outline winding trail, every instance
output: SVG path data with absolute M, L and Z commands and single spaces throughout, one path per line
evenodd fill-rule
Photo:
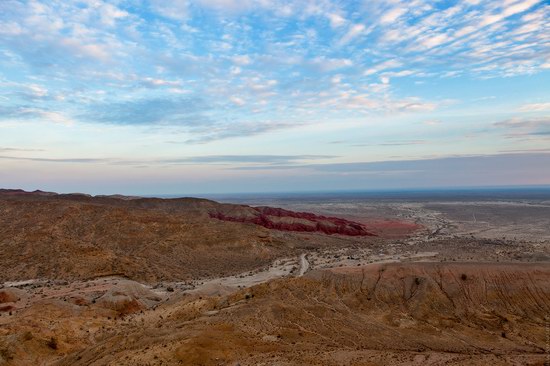
M 297 277 L 300 277 L 304 275 L 307 271 L 308 270 L 310 265 L 308 260 L 307 259 L 307 254 L 303 253 L 305 254 L 301 254 L 300 259 L 300 267 L 299 272 Z

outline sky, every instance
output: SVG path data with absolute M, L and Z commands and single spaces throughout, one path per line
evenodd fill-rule
M 545 0 L 453 1 L 407 0 L 318 1 L 258 0 L 51 0 L 45 1 L 0 0 L 0 187 L 100 194 L 182 194 L 338 190 L 363 190 L 513 185 L 550 185 L 550 2 Z

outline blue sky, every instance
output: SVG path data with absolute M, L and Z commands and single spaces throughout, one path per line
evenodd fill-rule
M 48 1 L 1 0 L 0 5 L 0 186 L 96 193 L 161 194 L 262 191 L 324 190 L 550 184 L 550 3 L 541 0 L 463 1 L 350 1 L 220 0 L 126 1 L 122 0 Z

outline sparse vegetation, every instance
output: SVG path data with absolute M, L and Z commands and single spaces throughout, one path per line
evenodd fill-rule
M 58 344 L 56 338 L 52 337 L 47 341 L 46 345 L 53 350 L 57 350 L 58 348 Z
M 13 359 L 13 355 L 12 351 L 7 348 L 0 348 L 0 361 L 4 360 L 5 361 L 9 361 Z
M 28 341 L 33 339 L 33 335 L 30 331 L 26 331 L 23 335 L 23 337 L 22 337 L 24 341 Z

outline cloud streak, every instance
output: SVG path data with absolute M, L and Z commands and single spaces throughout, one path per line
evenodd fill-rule
M 165 158 L 134 160 L 115 158 L 56 158 L 34 157 L 28 157 L 1 155 L 0 160 L 27 161 L 34 162 L 57 163 L 96 164 L 104 164 L 133 166 L 154 165 L 205 165 L 252 164 L 268 164 L 272 166 L 295 164 L 306 161 L 335 159 L 337 156 L 330 155 L 215 155 L 197 156 L 177 158 Z M 34 149 L 22 149 L 0 148 L 1 152 L 23 152 L 42 151 Z
M 522 138 L 526 136 L 550 136 L 550 116 L 543 116 L 545 117 L 524 118 L 518 117 L 505 120 L 495 123 L 494 126 L 504 130 L 508 138 Z
M 455 176 L 466 176 L 475 175 L 493 177 L 500 174 L 505 175 L 529 172 L 528 174 L 550 178 L 550 172 L 546 168 L 550 162 L 550 153 L 539 153 L 528 152 L 524 153 L 508 153 L 488 155 L 459 156 L 440 158 L 409 160 L 366 162 L 293 165 L 238 167 L 232 169 L 239 170 L 259 171 L 266 170 L 296 170 L 327 174 L 344 175 L 348 174 L 355 175 L 361 174 L 374 175 L 400 175 L 408 178 L 413 176 L 420 177 L 433 177 L 439 175 L 446 177 L 450 175 Z

